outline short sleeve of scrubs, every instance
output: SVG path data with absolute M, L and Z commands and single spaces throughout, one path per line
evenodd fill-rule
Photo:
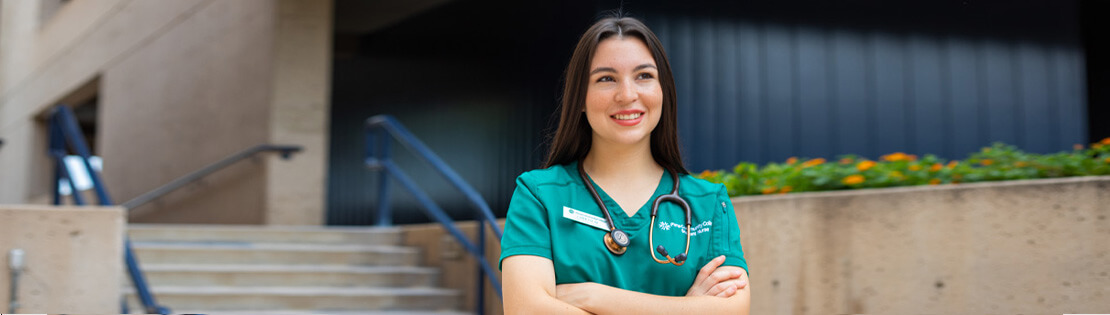
M 517 186 L 511 199 L 502 240 L 502 254 L 499 261 L 499 270 L 503 260 L 507 257 L 515 255 L 532 255 L 552 259 L 552 251 L 548 216 L 542 204 L 526 184 L 524 179 L 526 175 L 521 175 L 516 181 Z
M 737 217 L 732 203 L 727 193 L 727 189 L 721 184 L 716 199 L 720 204 L 721 211 L 719 211 L 720 219 L 716 222 L 722 222 L 726 225 L 721 229 L 714 229 L 715 233 L 720 233 L 719 235 L 715 235 L 714 240 L 716 244 L 711 255 L 713 257 L 723 255 L 727 258 L 723 265 L 740 267 L 750 272 L 742 249 Z

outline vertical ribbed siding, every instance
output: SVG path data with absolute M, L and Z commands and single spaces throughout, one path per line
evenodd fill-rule
M 1061 39 L 1051 42 L 999 37 L 843 28 L 830 25 L 788 23 L 715 17 L 662 14 L 646 18 L 665 44 L 677 80 L 681 136 L 690 170 L 728 168 L 740 161 L 780 161 L 790 156 L 833 157 L 842 154 L 857 154 L 873 158 L 896 150 L 916 154 L 935 154 L 947 158 L 962 158 L 981 147 L 1000 140 L 1031 152 L 1055 152 L 1086 141 L 1083 59 L 1076 32 L 1064 29 Z

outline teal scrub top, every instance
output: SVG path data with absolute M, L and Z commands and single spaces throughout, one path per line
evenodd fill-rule
M 581 217 L 605 218 L 577 172 L 577 162 L 524 173 L 516 179 L 517 186 L 510 203 L 502 241 L 501 261 L 513 255 L 535 255 L 553 260 L 556 284 L 593 282 L 644 293 L 671 296 L 684 296 L 701 268 L 713 258 L 726 255 L 725 265 L 748 269 L 741 245 L 737 220 L 725 187 L 685 174 L 678 176 L 681 183 L 679 193 L 691 207 L 691 233 L 688 259 L 685 265 L 661 264 L 652 260 L 649 239 L 650 214 L 655 197 L 670 193 L 673 188 L 673 180 L 669 171 L 664 173 L 652 197 L 631 217 L 597 185 L 591 182 L 614 219 L 616 227 L 625 231 L 630 236 L 630 244 L 624 255 L 613 255 L 603 245 L 603 237 L 608 231 L 568 218 L 575 217 L 582 221 L 592 221 Z M 663 245 L 673 258 L 685 250 L 685 216 L 683 208 L 672 202 L 663 202 L 659 208 L 654 229 L 654 245 Z M 587 215 L 575 215 L 577 210 Z

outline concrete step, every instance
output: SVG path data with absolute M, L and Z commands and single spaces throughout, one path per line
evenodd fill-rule
M 307 286 L 366 287 L 430 287 L 435 285 L 438 271 L 432 268 L 405 266 L 360 266 L 338 265 L 241 265 L 237 264 L 215 265 L 183 264 L 144 264 L 142 267 L 151 286 Z
M 156 286 L 151 289 L 160 304 L 170 306 L 178 310 L 192 309 L 241 311 L 294 310 L 317 310 L 309 312 L 320 313 L 330 313 L 334 311 L 367 311 L 390 310 L 417 311 L 447 311 L 456 310 L 460 304 L 460 293 L 454 290 L 431 288 L 373 288 L 367 287 L 345 288 L 323 287 L 234 287 L 212 286 L 197 287 L 191 286 Z M 133 291 L 129 289 L 125 291 L 132 305 L 139 305 Z
M 401 233 L 399 228 L 391 227 L 384 228 L 372 227 L 332 227 L 310 226 L 267 226 L 245 225 L 188 225 L 166 224 L 128 224 L 128 234 L 133 241 L 171 241 L 214 242 L 225 241 L 263 243 L 332 243 L 374 245 L 400 245 Z
M 337 245 L 315 244 L 280 244 L 237 242 L 161 242 L 133 241 L 132 245 L 141 264 L 250 264 L 267 265 L 280 264 L 303 265 L 313 264 L 326 265 L 412 266 L 417 264 L 419 254 L 417 249 L 405 247 L 377 245 Z

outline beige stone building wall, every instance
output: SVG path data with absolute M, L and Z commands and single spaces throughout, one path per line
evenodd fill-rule
M 55 104 L 81 102 L 96 96 L 99 108 L 96 152 L 104 158 L 104 178 L 115 202 L 122 202 L 250 146 L 266 143 L 302 145 L 307 149 L 288 162 L 266 154 L 242 162 L 134 211 L 130 220 L 148 222 L 276 224 L 320 224 L 323 219 L 330 61 L 331 2 L 302 0 L 180 1 L 97 0 L 67 1 L 43 0 L 39 1 L 3 1 L 0 5 L 0 137 L 6 141 L 0 152 L 0 203 L 31 203 L 48 201 L 51 162 L 45 157 L 46 131 L 43 116 Z
M 17 313 L 56 313 L 111 314 L 118 313 L 124 272 L 123 255 L 124 220 L 122 207 L 78 207 L 8 206 L 0 205 L 0 256 L 3 267 L 0 279 L 0 312 L 8 313 L 10 292 L 9 251 L 13 249 L 23 249 L 24 264 L 17 291 L 18 304 Z

